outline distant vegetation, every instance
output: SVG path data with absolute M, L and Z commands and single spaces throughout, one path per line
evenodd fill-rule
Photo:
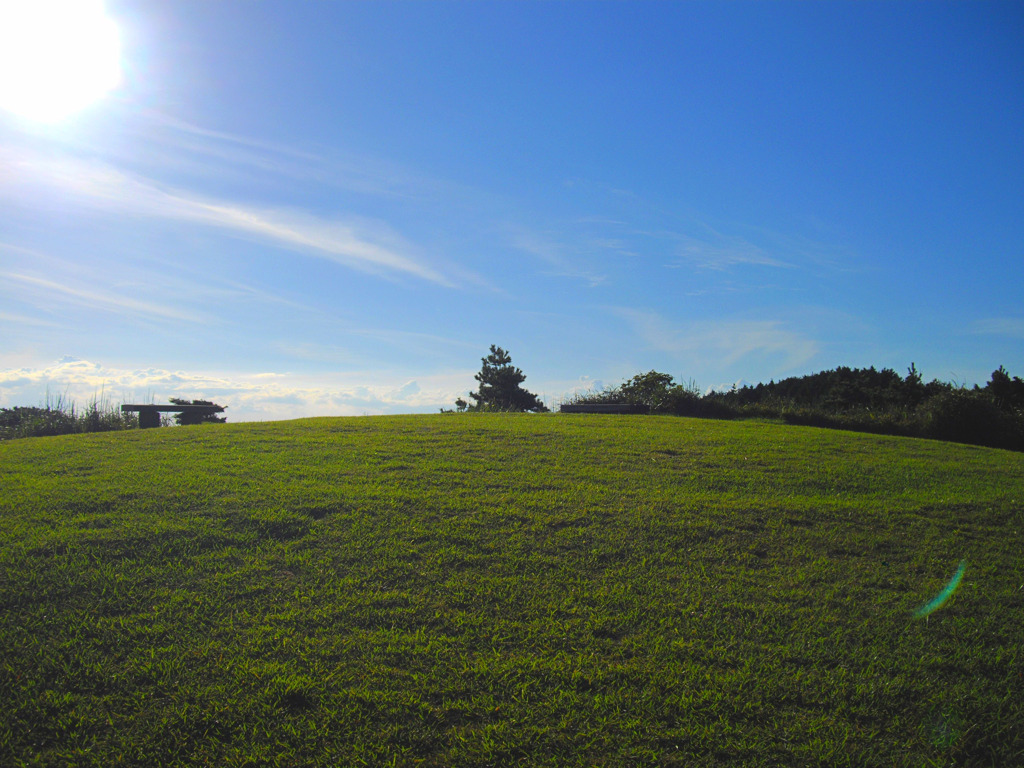
M 677 383 L 671 374 L 653 371 L 636 375 L 618 386 L 577 394 L 564 404 L 629 404 L 642 406 L 648 413 L 721 419 L 768 419 L 793 424 L 884 434 L 927 438 L 1024 451 L 1024 381 L 1000 366 L 985 386 L 969 388 L 936 380 L 925 383 L 913 363 L 904 378 L 890 368 L 842 368 L 724 391 L 702 392 L 695 382 Z M 60 397 L 40 407 L 0 408 L 0 439 L 131 429 L 138 427 L 138 415 L 123 413 L 108 401 L 95 398 L 83 409 Z M 538 397 L 521 386 L 526 377 L 503 348 L 491 345 L 490 354 L 482 359 L 478 391 L 470 393 L 471 404 L 459 397 L 455 404 L 457 412 L 543 412 L 548 410 Z M 226 416 L 181 413 L 164 419 L 164 424 L 224 423 Z M 171 398 L 169 402 L 181 405 L 216 405 L 209 401 Z
M 212 412 L 208 413 L 197 413 L 185 411 L 175 414 L 173 418 L 176 425 L 181 426 L 204 424 L 217 424 L 224 423 L 228 420 L 226 416 L 219 416 Z M 210 406 L 216 408 L 223 408 L 211 401 L 198 399 L 192 400 L 176 398 L 169 398 L 169 402 L 176 405 L 191 406 Z
M 84 409 L 79 409 L 74 402 L 61 396 L 54 398 L 47 396 L 44 406 L 30 407 L 18 406 L 0 409 L 0 440 L 27 437 L 37 437 L 84 433 L 106 432 L 139 428 L 138 414 L 121 412 L 120 406 L 95 396 Z M 181 425 L 225 422 L 227 418 L 209 414 L 199 414 L 180 413 L 173 416 L 165 414 L 162 420 L 162 426 L 174 424 Z M 216 405 L 210 401 L 170 398 L 169 402 L 176 405 Z
M 122 413 L 119 407 L 104 399 L 95 398 L 83 409 L 79 409 L 74 402 L 60 396 L 52 398 L 48 395 L 45 404 L 38 407 L 26 407 L 0 408 L 0 439 L 114 431 L 138 427 L 137 414 Z
M 986 387 L 967 388 L 935 380 L 925 384 L 913 363 L 905 378 L 890 369 L 840 367 L 833 370 L 719 392 L 702 393 L 694 383 L 678 384 L 671 375 L 655 371 L 637 375 L 617 387 L 577 395 L 570 403 L 631 403 L 644 405 L 652 413 L 713 418 L 757 418 L 778 419 L 787 423 L 886 434 L 923 437 L 1024 451 L 1024 379 L 1010 376 L 1003 366 L 994 371 Z

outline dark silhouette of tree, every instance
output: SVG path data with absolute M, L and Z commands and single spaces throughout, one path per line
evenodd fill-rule
M 1015 409 L 1019 410 L 1024 409 L 1024 380 L 1018 377 L 1010 377 L 1004 366 L 1000 366 L 997 370 L 992 373 L 991 378 L 985 389 L 993 399 L 998 407 L 1007 411 Z
M 673 391 L 677 386 L 672 375 L 652 370 L 644 374 L 638 374 L 634 376 L 619 387 L 620 394 L 627 402 L 643 405 L 656 413 L 661 411 L 671 399 Z
M 177 425 L 181 426 L 214 423 L 226 423 L 226 416 L 217 416 L 213 409 L 219 409 L 219 413 L 227 408 L 224 406 L 220 406 L 210 401 L 200 400 L 191 400 L 175 398 L 169 398 L 171 403 L 177 405 L 194 405 L 211 406 L 211 411 L 207 413 L 184 412 L 175 414 L 174 419 Z
M 927 384 L 913 362 L 904 379 L 892 369 L 840 367 L 803 376 L 702 394 L 695 384 L 676 384 L 671 375 L 654 371 L 638 374 L 616 387 L 577 396 L 570 405 L 634 403 L 646 406 L 649 413 L 716 418 L 773 418 L 792 424 L 941 439 L 1024 451 L 1024 381 L 1000 366 L 985 387 L 970 388 L 934 380 Z
M 726 393 L 715 393 L 712 397 L 732 405 L 773 404 L 785 404 L 820 409 L 833 413 L 862 409 L 882 410 L 903 407 L 914 407 L 924 400 L 946 389 L 948 385 L 937 382 L 925 385 L 916 366 L 912 364 L 904 381 L 893 369 L 884 368 L 878 371 L 873 367 L 862 369 L 843 367 L 799 377 L 794 377 L 752 387 L 748 386 Z
M 500 347 L 491 344 L 489 355 L 483 358 L 481 371 L 474 376 L 479 383 L 479 390 L 469 395 L 476 402 L 468 410 L 487 410 L 544 412 L 549 411 L 536 395 L 524 389 L 520 386 L 526 377 L 520 369 L 512 365 L 510 354 Z

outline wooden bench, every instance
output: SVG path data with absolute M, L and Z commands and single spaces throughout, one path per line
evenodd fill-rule
M 121 406 L 121 411 L 125 413 L 132 412 L 139 412 L 139 429 L 160 427 L 160 413 L 190 413 L 198 415 L 208 415 L 225 411 L 225 407 L 216 405 L 182 405 L 126 404 Z
M 649 408 L 645 405 L 632 403 L 596 403 L 594 404 L 564 404 L 560 406 L 560 413 L 585 413 L 608 414 L 645 414 L 649 412 Z

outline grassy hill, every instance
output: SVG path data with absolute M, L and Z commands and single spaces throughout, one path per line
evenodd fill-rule
M 0 445 L 0 765 L 138 766 L 347 765 L 699 765 L 888 766 L 1009 765 L 1024 763 L 1024 454 L 966 446 L 769 424 L 652 417 L 440 415 L 310 420 L 27 439 Z M 925 617 L 914 613 L 941 592 L 962 563 L 963 579 L 946 603 Z

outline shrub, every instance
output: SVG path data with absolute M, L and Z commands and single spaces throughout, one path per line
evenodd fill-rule
M 176 425 L 183 426 L 205 424 L 217 424 L 226 422 L 226 416 L 217 416 L 215 412 L 222 412 L 228 407 L 217 405 L 211 401 L 198 399 L 192 400 L 177 398 L 169 398 L 169 403 L 186 406 L 192 405 L 211 406 L 211 412 L 205 413 L 180 412 L 175 414 L 173 418 Z
M 74 414 L 47 407 L 19 407 L 0 409 L 0 435 L 7 438 L 34 436 L 49 436 L 77 432 Z
M 83 412 L 78 411 L 74 403 L 59 397 L 52 401 L 48 397 L 46 405 L 38 407 L 18 406 L 0 409 L 0 439 L 51 436 L 76 433 L 113 431 L 137 427 L 137 417 L 133 414 L 122 413 L 119 408 L 105 401 L 94 398 Z
M 921 408 L 923 436 L 944 440 L 1000 447 L 1012 447 L 1015 430 L 1008 415 L 999 409 L 992 397 L 983 392 L 963 389 L 954 389 L 931 398 Z
M 839 368 L 807 376 L 701 395 L 696 383 L 676 384 L 671 375 L 653 371 L 636 375 L 619 386 L 575 395 L 568 404 L 629 404 L 645 406 L 650 413 L 721 419 L 738 418 L 778 419 L 791 424 L 865 432 L 929 438 L 1024 451 L 1024 380 L 1011 376 L 1000 366 L 986 387 L 970 390 L 934 380 L 926 385 L 912 363 L 905 380 L 891 370 Z

